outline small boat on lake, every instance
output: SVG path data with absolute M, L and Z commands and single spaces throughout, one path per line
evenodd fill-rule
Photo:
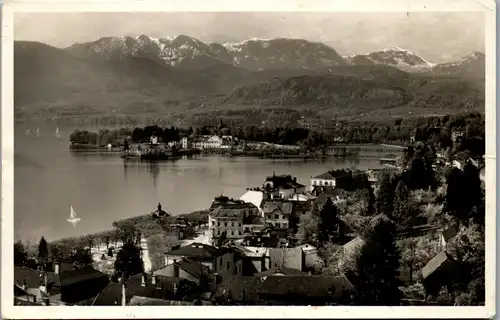
M 57 127 L 55 133 L 56 138 L 59 139 L 60 137 L 59 131 L 59 127 Z
M 76 227 L 76 225 L 80 220 L 81 222 L 81 218 L 77 217 L 76 213 L 73 208 L 74 207 L 70 206 L 70 217 L 67 219 L 65 219 L 73 225 L 73 227 Z
M 37 138 L 40 137 L 40 130 L 41 129 L 37 128 L 36 133 Z

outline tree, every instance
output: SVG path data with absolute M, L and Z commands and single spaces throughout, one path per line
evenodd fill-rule
M 398 305 L 402 294 L 398 288 L 399 282 L 399 270 L 400 253 L 395 242 L 396 228 L 394 223 L 385 216 L 379 215 L 372 220 L 365 233 L 364 238 L 366 242 L 362 248 L 357 260 L 357 275 L 355 278 L 355 285 L 357 289 L 356 302 L 359 305 L 376 305 L 383 306 Z
M 123 243 L 123 244 L 127 243 L 131 243 L 133 244 L 136 242 L 137 238 L 137 232 L 135 226 L 131 223 L 124 223 L 117 225 L 117 233 L 118 237 Z
M 47 260 L 49 251 L 48 250 L 48 246 L 47 242 L 44 238 L 43 235 L 42 238 L 40 240 L 38 247 L 38 258 L 41 260 Z
M 314 216 L 310 211 L 300 216 L 300 222 L 298 228 L 297 236 L 300 242 L 300 243 L 317 245 L 318 225 L 318 218 L 315 214 Z
M 395 183 L 394 173 L 385 171 L 382 174 L 380 178 L 380 186 L 377 195 L 375 203 L 376 212 L 380 214 L 390 215 L 392 213 L 393 209 Z
M 409 279 L 411 283 L 413 280 L 413 275 L 415 271 L 419 270 L 425 266 L 431 259 L 439 253 L 437 246 L 433 243 L 421 238 L 408 238 L 400 241 L 398 246 L 400 250 L 402 262 L 405 264 L 408 269 Z
M 75 247 L 71 256 L 71 261 L 75 264 L 85 266 L 91 264 L 92 264 L 93 261 L 90 249 L 84 248 L 80 246 L 76 247 L 76 249 Z
M 404 181 L 405 180 L 400 180 L 397 185 L 395 191 L 393 207 L 394 207 L 394 211 L 389 217 L 398 224 L 398 226 L 408 227 L 414 224 L 415 220 L 418 215 L 418 209 L 413 201 L 410 196 L 410 192 Z
M 459 288 L 461 289 L 457 296 L 458 302 L 462 304 L 467 303 L 470 305 L 484 304 L 485 298 L 485 235 L 483 226 L 472 222 L 467 226 L 463 226 L 456 235 L 450 242 L 449 246 L 451 254 L 466 268 L 465 277 L 462 278 Z
M 126 242 L 116 256 L 116 260 L 114 265 L 115 269 L 115 272 L 118 277 L 122 277 L 122 275 L 126 279 L 136 274 L 143 272 L 143 262 L 140 255 L 140 249 L 130 242 Z
M 223 231 L 221 235 L 219 237 L 217 241 L 217 245 L 218 247 L 222 247 L 227 240 L 227 232 L 225 231 Z
M 27 259 L 27 254 L 26 249 L 23 243 L 19 240 L 14 243 L 14 265 L 18 266 L 23 265 L 26 263 Z
M 339 212 L 337 208 L 330 197 L 327 197 L 325 203 L 320 207 L 319 214 L 318 239 L 321 246 L 333 240 L 338 240 L 343 238 L 343 226 L 339 216 Z

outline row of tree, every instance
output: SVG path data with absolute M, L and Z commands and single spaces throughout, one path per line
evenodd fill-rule
M 262 141 L 271 143 L 291 145 L 302 145 L 310 149 L 315 149 L 327 145 L 343 143 L 411 143 L 413 137 L 415 141 L 420 141 L 445 149 L 454 147 L 453 152 L 468 151 L 475 156 L 484 155 L 485 127 L 485 120 L 483 115 L 478 113 L 465 113 L 451 116 L 436 116 L 411 119 L 399 119 L 382 122 L 365 122 L 342 121 L 320 119 L 320 126 L 315 128 L 309 128 L 295 124 L 279 125 L 267 123 L 262 125 L 251 125 L 229 121 L 224 122 L 220 121 L 187 128 L 150 126 L 114 130 L 100 129 L 99 133 L 75 130 L 70 136 L 70 140 L 75 143 L 105 145 L 109 143 L 114 144 L 121 144 L 128 139 L 132 142 L 149 142 L 150 137 L 155 134 L 162 142 L 177 141 L 183 137 L 193 137 L 212 134 L 231 135 L 243 140 L 252 141 Z M 451 135 L 453 131 L 459 131 L 464 133 L 464 137 L 454 146 Z

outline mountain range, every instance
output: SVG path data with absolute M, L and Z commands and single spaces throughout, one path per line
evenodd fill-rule
M 209 43 L 184 35 L 159 39 L 143 35 L 136 37 L 105 37 L 93 42 L 81 43 L 60 49 L 37 42 L 16 41 L 14 45 L 14 96 L 16 105 L 41 104 L 50 102 L 71 103 L 77 97 L 82 101 L 95 97 L 127 96 L 139 100 L 150 97 L 179 101 L 192 96 L 216 96 L 215 104 L 324 105 L 332 104 L 341 105 L 371 104 L 387 107 L 415 104 L 422 101 L 446 99 L 445 105 L 457 102 L 449 98 L 450 92 L 455 95 L 459 92 L 466 97 L 457 106 L 476 104 L 484 93 L 485 55 L 477 51 L 455 62 L 436 64 L 427 61 L 416 54 L 400 48 L 390 48 L 370 53 L 343 57 L 334 49 L 324 44 L 300 39 L 252 39 L 236 43 Z

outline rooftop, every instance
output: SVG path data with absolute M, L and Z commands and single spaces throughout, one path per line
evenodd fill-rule
M 274 183 L 272 188 L 277 189 L 290 189 L 301 188 L 305 187 L 305 186 L 299 183 L 298 183 L 296 178 L 291 176 L 292 175 L 272 175 L 274 176 L 270 176 L 266 177 L 266 182 L 270 182 Z
M 427 279 L 430 275 L 436 271 L 444 264 L 448 261 L 452 262 L 456 261 L 444 250 L 439 253 L 433 258 L 422 268 L 421 273 L 423 279 Z
M 267 277 L 258 292 L 259 294 L 274 295 L 300 296 L 307 297 L 314 297 L 321 298 L 333 295 L 333 298 L 339 298 L 343 293 L 354 290 L 353 285 L 345 277 L 329 276 L 323 276 L 309 275 L 305 276 L 301 275 L 292 275 L 288 276 L 283 276 Z
M 186 272 L 196 278 L 200 278 L 204 275 L 208 275 L 210 271 L 210 269 L 202 264 L 198 262 L 194 261 L 190 259 L 183 259 L 183 260 L 175 262 L 174 265 L 178 266 L 178 267 Z
M 276 276 L 285 275 L 308 275 L 308 273 L 304 272 L 301 271 L 296 269 L 284 267 L 273 267 L 270 269 L 256 274 L 253 276 L 258 277 Z
M 189 283 L 188 280 L 180 278 L 157 276 L 156 280 L 157 280 L 156 284 L 152 284 L 150 279 L 146 275 L 146 286 L 142 286 L 142 274 L 138 274 L 129 279 L 126 284 L 126 301 L 129 302 L 133 296 L 141 296 L 150 298 L 165 299 L 170 299 L 174 297 L 174 284 L 178 287 L 180 287 L 181 283 Z M 122 286 L 120 283 L 110 282 L 98 295 L 93 305 L 100 306 L 106 306 L 121 305 L 122 293 Z
M 193 258 L 209 258 L 218 257 L 220 254 L 217 248 L 212 246 L 201 243 L 194 242 L 188 245 L 171 251 L 166 253 L 168 255 L 177 256 L 181 256 Z
M 263 205 L 262 209 L 265 214 L 274 212 L 277 210 L 282 213 L 286 215 L 288 215 L 292 214 L 293 210 L 293 203 L 288 202 L 274 201 L 265 201 Z

